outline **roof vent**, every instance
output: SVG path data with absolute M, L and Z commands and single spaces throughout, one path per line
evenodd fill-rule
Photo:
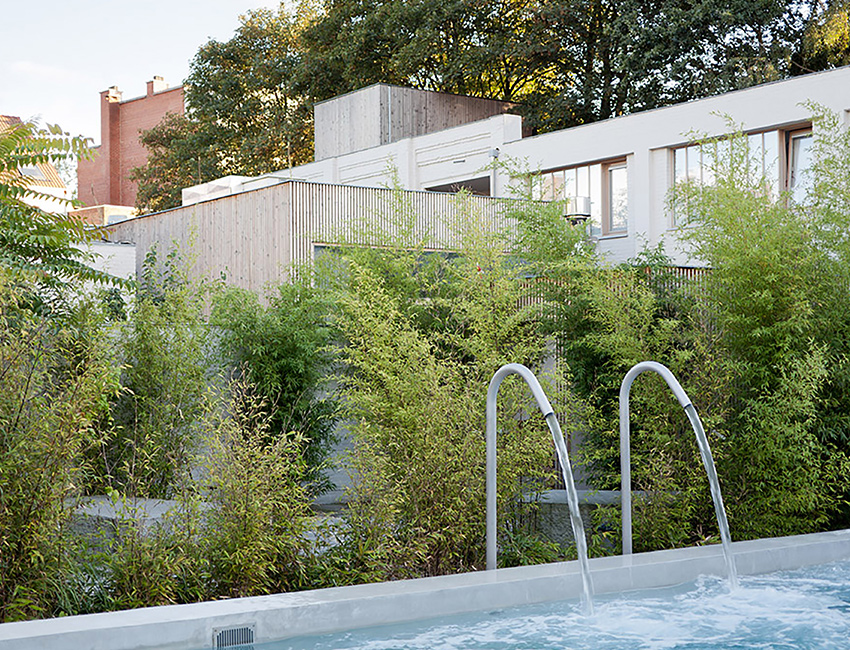
M 226 648 L 230 649 L 249 650 L 253 650 L 255 631 L 253 625 L 213 630 L 213 646 L 216 650 Z

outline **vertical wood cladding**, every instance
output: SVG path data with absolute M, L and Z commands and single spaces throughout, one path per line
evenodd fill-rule
M 315 157 L 316 161 L 398 141 L 407 138 L 435 132 L 476 121 L 507 112 L 513 105 L 509 103 L 495 100 L 454 95 L 381 84 L 377 84 L 318 104 L 314 107 L 315 123 Z
M 137 272 L 149 249 L 155 246 L 161 261 L 175 245 L 190 264 L 193 276 L 214 279 L 225 276 L 230 284 L 262 292 L 267 285 L 285 281 L 293 265 L 309 261 L 323 248 L 344 245 L 384 246 L 390 243 L 423 243 L 431 250 L 457 250 L 466 234 L 463 229 L 504 229 L 509 224 L 504 215 L 505 200 L 480 197 L 335 185 L 296 181 L 287 181 L 277 185 L 148 215 L 110 227 L 110 240 L 136 242 Z

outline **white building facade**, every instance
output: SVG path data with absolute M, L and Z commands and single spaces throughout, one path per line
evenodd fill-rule
M 462 187 L 484 195 L 510 197 L 516 184 L 494 159 L 540 173 L 544 200 L 578 198 L 576 204 L 589 213 L 600 252 L 613 262 L 628 260 L 645 247 L 663 242 L 677 264 L 694 263 L 677 246 L 678 226 L 666 206 L 666 199 L 677 178 L 694 177 L 709 181 L 707 167 L 693 141 L 702 136 L 722 136 L 737 128 L 748 134 L 751 152 L 757 152 L 777 191 L 800 191 L 800 171 L 805 169 L 812 133 L 810 101 L 839 114 L 844 124 L 850 121 L 850 67 L 843 67 L 681 104 L 525 138 L 520 116 L 502 113 L 457 126 L 334 155 L 300 167 L 252 179 L 233 177 L 184 190 L 184 205 L 278 183 L 289 178 L 329 184 L 384 187 L 398 183 L 403 189 L 449 191 Z M 367 92 L 378 97 L 374 86 L 328 102 L 345 101 L 366 119 L 374 113 L 361 101 Z M 356 144 L 357 120 L 347 114 L 346 126 Z M 317 110 L 316 132 L 327 127 L 339 136 L 337 125 L 322 126 L 321 111 Z M 339 115 L 339 110 L 327 110 L 323 113 Z

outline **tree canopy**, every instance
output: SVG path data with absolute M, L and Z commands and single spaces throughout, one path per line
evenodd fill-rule
M 838 0 L 826 2 L 822 10 L 816 13 L 807 25 L 794 62 L 794 73 L 799 74 L 850 64 L 850 0 Z
M 167 116 L 159 125 L 142 134 L 142 142 L 149 151 L 147 166 L 133 170 L 133 176 L 139 183 L 136 207 L 147 213 L 179 205 L 181 188 L 228 175 L 257 175 L 305 163 L 312 159 L 312 103 L 295 86 L 295 77 L 304 55 L 297 38 L 310 12 L 306 7 L 289 14 L 283 6 L 278 13 L 262 8 L 240 17 L 240 25 L 231 39 L 225 42 L 210 40 L 200 48 L 190 65 L 190 73 L 185 82 L 187 117 Z
M 679 0 L 505 0 L 489 3 L 461 0 L 439 4 L 398 0 L 329 0 L 324 13 L 311 23 L 303 35 L 306 56 L 301 71 L 307 94 L 319 100 L 372 83 L 384 82 L 523 103 L 521 110 L 535 129 L 552 130 L 730 90 L 787 75 L 793 47 L 800 40 L 812 2 L 790 3 L 782 0 L 690 2 Z
M 438 3 L 418 0 L 304 0 L 293 10 L 247 12 L 230 41 L 208 41 L 196 54 L 186 81 L 187 123 L 179 125 L 173 120 L 148 137 L 152 156 L 147 168 L 136 173 L 141 182 L 138 207 L 148 210 L 179 204 L 172 169 L 194 183 L 229 174 L 258 175 L 311 161 L 313 139 L 312 104 L 377 82 L 515 102 L 531 131 L 544 132 L 698 98 L 810 71 L 842 65 L 849 60 L 848 0 L 585 0 L 449 0 Z
M 138 182 L 136 206 L 147 212 L 155 212 L 181 204 L 181 189 L 221 176 L 214 157 L 208 147 L 204 146 L 202 140 L 206 139 L 200 132 L 201 128 L 199 122 L 178 114 L 168 113 L 158 125 L 141 133 L 140 140 L 149 152 L 146 166 L 134 169 L 130 177 Z

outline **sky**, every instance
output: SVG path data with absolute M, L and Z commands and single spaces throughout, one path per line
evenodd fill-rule
M 42 123 L 58 124 L 73 135 L 84 135 L 100 145 L 100 121 L 99 92 L 117 85 L 125 100 L 145 95 L 147 81 L 158 74 L 172 87 L 181 84 L 189 72 L 189 63 L 201 45 L 212 39 L 226 42 L 239 26 L 239 16 L 249 10 L 265 7 L 277 9 L 279 0 L 7 0 L 0 12 L 0 114 L 17 116 L 24 119 L 39 118 Z

